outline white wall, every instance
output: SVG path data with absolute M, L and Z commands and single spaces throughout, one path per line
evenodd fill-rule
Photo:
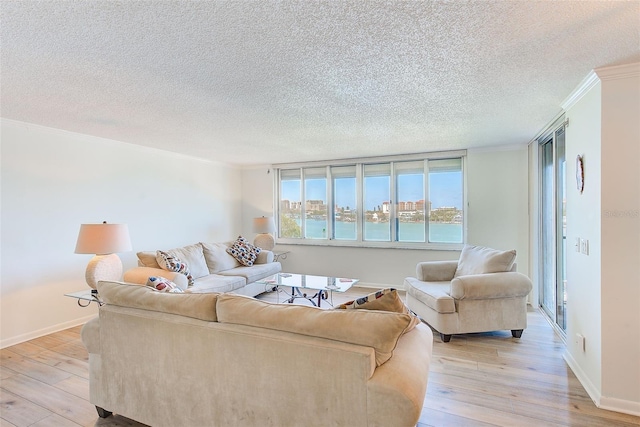
M 567 233 L 570 244 L 577 237 L 589 240 L 589 256 L 569 250 L 567 260 L 568 319 L 567 324 L 567 360 L 597 405 L 603 408 L 640 415 L 640 268 L 640 158 L 640 64 L 596 70 L 597 82 L 576 91 L 582 95 L 565 107 L 569 125 L 567 132 L 568 179 L 572 184 L 575 173 L 575 157 L 579 154 L 584 156 L 585 185 L 583 194 L 569 190 L 567 197 Z M 578 332 L 586 337 L 586 349 L 584 353 L 574 339 Z
M 514 248 L 518 251 L 519 271 L 528 274 L 528 187 L 527 148 L 523 146 L 517 149 L 469 151 L 467 159 L 469 234 L 468 243 L 506 249 Z M 283 271 L 352 277 L 360 279 L 362 285 L 379 287 L 386 286 L 402 287 L 404 277 L 415 275 L 416 264 L 420 261 L 458 259 L 459 251 L 429 251 L 425 250 L 337 247 L 293 245 L 278 245 L 277 249 L 286 249 L 292 251 L 283 263 Z M 266 174 L 268 166 L 243 169 L 243 193 L 244 231 L 252 238 L 250 223 L 252 217 L 272 212 L 273 206 L 273 174 Z
M 601 207 L 601 188 L 600 184 L 601 166 L 601 119 L 601 86 L 596 82 L 594 87 L 585 94 L 572 107 L 567 109 L 565 117 L 570 121 L 566 131 L 567 189 L 566 199 L 567 229 L 566 279 L 567 305 L 567 351 L 573 359 L 572 367 L 591 396 L 601 389 L 601 335 L 601 265 L 600 261 L 601 243 L 600 237 Z M 578 154 L 584 157 L 585 183 L 583 193 L 577 192 L 575 176 L 576 170 L 575 159 Z M 589 239 L 590 255 L 576 252 L 574 245 L 576 238 Z M 586 349 L 584 353 L 575 341 L 576 333 L 585 336 Z
M 469 150 L 467 162 L 468 210 L 468 228 L 467 243 L 505 250 L 516 249 L 517 255 L 518 271 L 529 276 L 529 224 L 528 149 L 524 146 L 499 150 Z
M 85 289 L 84 272 L 91 255 L 73 254 L 80 224 L 107 221 L 113 223 L 128 223 L 134 251 L 120 254 L 125 270 L 136 265 L 135 251 L 165 249 L 201 241 L 230 240 L 241 232 L 241 173 L 239 169 L 216 163 L 114 141 L 61 131 L 3 119 L 1 123 L 1 234 L 0 347 L 6 346 L 81 323 L 96 314 L 96 307 L 79 308 L 74 300 L 63 296 L 64 293 Z
M 640 106 L 640 63 L 627 67 L 617 67 L 612 69 L 596 70 L 602 81 L 602 220 L 601 225 L 602 239 L 602 341 L 603 349 L 602 356 L 603 370 L 601 407 L 616 407 L 632 401 L 628 408 L 635 408 L 635 413 L 640 415 Z

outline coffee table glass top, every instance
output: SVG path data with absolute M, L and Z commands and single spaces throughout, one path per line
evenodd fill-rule
M 279 273 L 257 281 L 261 283 L 293 287 L 302 289 L 306 288 L 316 290 L 327 290 L 337 292 L 344 292 L 360 281 L 358 279 L 340 278 L 303 274 L 284 273 Z

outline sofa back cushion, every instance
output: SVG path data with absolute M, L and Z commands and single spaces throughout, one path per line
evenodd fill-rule
M 161 268 L 157 261 L 156 256 L 157 255 L 156 251 L 141 251 L 136 254 L 138 258 L 138 263 L 140 267 L 147 267 L 160 269 Z
M 163 251 L 177 258 L 186 265 L 194 279 L 206 276 L 210 274 L 204 254 L 202 245 L 198 243 L 195 244 Z M 145 251 L 136 253 L 141 267 L 162 268 L 157 261 L 157 251 Z
M 158 292 L 150 287 L 111 281 L 98 281 L 97 288 L 103 302 L 107 304 L 121 306 L 180 315 L 207 321 L 217 321 L 216 308 L 218 293 L 197 294 L 181 293 Z
M 233 256 L 226 252 L 228 245 L 224 243 L 201 243 L 203 248 L 204 256 L 209 273 L 213 274 L 238 267 L 241 265 Z
M 229 294 L 220 294 L 217 300 L 217 315 L 219 323 L 227 323 L 245 325 L 289 332 L 310 336 L 324 338 L 374 348 L 377 367 L 390 359 L 400 336 L 414 324 L 411 315 L 384 311 L 356 310 L 326 310 L 315 307 L 289 304 L 276 304 L 258 300 L 245 296 Z
M 469 245 L 465 245 L 461 253 L 456 271 L 454 277 L 470 275 L 511 271 L 516 257 L 516 250 L 505 251 L 501 251 L 485 247 Z

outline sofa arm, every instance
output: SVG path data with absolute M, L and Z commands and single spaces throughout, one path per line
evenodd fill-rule
M 533 286 L 531 281 L 526 275 L 516 272 L 501 272 L 499 273 L 493 273 L 462 276 L 458 276 L 451 281 L 451 296 L 455 299 L 491 299 L 515 297 L 526 297 L 531 291 Z
M 176 284 L 180 289 L 185 290 L 188 288 L 188 279 L 183 273 L 173 272 L 162 269 L 150 267 L 135 267 L 125 272 L 123 278 L 124 282 L 142 285 L 146 285 L 149 277 L 154 276 L 166 278 Z
M 454 277 L 458 262 L 457 260 L 453 261 L 437 261 L 421 262 L 417 264 L 416 271 L 416 278 L 421 281 L 433 282 L 444 281 L 449 281 Z
M 81 336 L 81 340 L 83 344 L 89 353 L 96 354 L 100 354 L 101 351 L 100 342 L 99 319 L 100 318 L 96 316 L 87 322 L 82 326 L 80 334 Z
M 270 263 L 274 261 L 274 254 L 272 251 L 266 250 L 263 249 L 258 255 L 256 260 L 253 264 L 265 264 Z

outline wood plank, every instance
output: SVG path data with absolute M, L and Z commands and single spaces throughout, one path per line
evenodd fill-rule
M 24 375 L 20 374 L 3 381 L 1 388 L 30 401 L 35 404 L 82 425 L 95 423 L 97 416 L 94 405 L 92 405 L 86 400 L 73 395 L 45 383 Z
M 89 379 L 88 366 L 88 361 L 76 359 L 50 350 L 47 350 L 33 357 L 33 360 L 37 361 L 86 379 Z
M 37 405 L 26 399 L 0 388 L 0 412 L 3 419 L 18 427 L 27 427 L 49 416 L 52 412 L 44 408 Z
M 82 427 L 81 425 L 74 422 L 70 420 L 56 414 L 52 414 L 44 419 L 39 421 L 29 427 Z
M 541 424 L 539 419 L 525 416 L 511 412 L 509 406 L 505 406 L 505 410 L 497 410 L 481 405 L 475 405 L 440 396 L 435 397 L 428 395 L 424 403 L 424 407 L 467 418 L 498 426 L 513 427 L 513 426 L 526 427 L 540 427 Z M 543 424 L 549 427 L 560 424 L 549 423 Z M 428 418 L 423 422 L 429 423 Z
M 33 359 L 14 353 L 11 350 L 5 349 L 0 352 L 0 362 L 3 366 L 21 374 L 27 375 L 32 378 L 43 382 L 52 385 L 71 376 L 72 374 L 55 368 L 43 363 L 38 362 Z

